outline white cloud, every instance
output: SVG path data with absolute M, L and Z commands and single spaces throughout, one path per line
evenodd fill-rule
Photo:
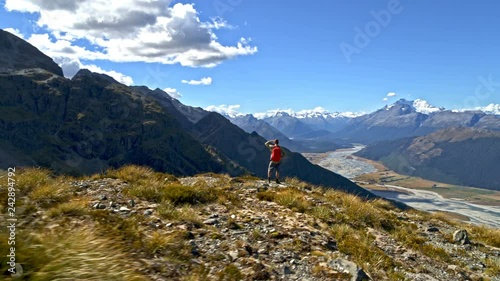
M 181 82 L 185 84 L 194 85 L 211 85 L 212 81 L 212 78 L 210 77 L 206 77 L 199 80 L 182 80 Z
M 73 59 L 65 57 L 55 57 L 54 60 L 62 69 L 65 77 L 71 78 L 81 69 L 87 69 L 92 72 L 98 73 L 105 74 L 113 78 L 117 81 L 123 84 L 127 85 L 131 85 L 134 83 L 132 78 L 122 73 L 111 70 L 105 70 L 98 66 L 92 64 L 88 65 L 81 63 L 79 59 Z
M 398 95 L 394 92 L 389 92 L 387 95 L 387 97 L 394 97 Z
M 386 97 L 382 99 L 384 100 L 382 101 L 388 101 L 388 98 Z
M 243 115 L 243 114 L 238 112 L 238 110 L 240 107 L 240 105 L 227 105 L 221 104 L 223 105 L 215 106 L 217 105 L 212 105 L 205 108 L 205 110 L 215 112 L 232 117 Z
M 165 88 L 163 91 L 170 95 L 172 98 L 179 99 L 182 97 L 182 94 L 178 92 L 175 88 Z
M 68 1 L 6 0 L 5 5 L 6 10 L 21 12 L 38 13 L 39 17 L 36 24 L 49 30 L 50 34 L 36 34 L 32 36 L 30 42 L 50 56 L 65 54 L 69 57 L 88 60 L 104 59 L 116 62 L 146 62 L 166 64 L 178 64 L 191 67 L 213 67 L 227 60 L 240 56 L 251 55 L 257 52 L 257 48 L 250 45 L 250 39 L 242 38 L 234 46 L 226 46 L 219 43 L 214 31 L 221 28 L 231 28 L 231 26 L 221 19 L 213 19 L 211 23 L 203 22 L 199 19 L 199 14 L 193 4 L 186 4 L 178 3 L 170 7 L 170 0 L 98 0 Z M 88 49 L 75 45 L 78 40 L 87 40 L 92 46 Z
M 3 30 L 15 35 L 20 38 L 24 39 L 24 38 L 23 34 L 18 30 L 20 29 L 8 28 L 4 28 Z

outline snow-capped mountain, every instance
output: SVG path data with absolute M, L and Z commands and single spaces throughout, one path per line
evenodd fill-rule
M 500 104 L 493 104 L 493 103 L 479 109 L 485 113 L 489 114 L 500 115 Z
M 266 112 L 252 114 L 256 119 L 252 121 L 253 118 L 241 118 L 241 113 L 237 112 L 238 106 L 225 106 L 215 107 L 207 110 L 218 111 L 232 120 L 241 119 L 236 122 L 241 127 L 247 130 L 254 130 L 263 135 L 280 137 L 286 140 L 285 136 L 295 141 L 342 143 L 347 140 L 355 142 L 366 143 L 423 135 L 443 129 L 455 127 L 469 127 L 493 130 L 500 130 L 500 104 L 491 104 L 485 107 L 459 110 L 447 110 L 442 107 L 437 107 L 422 99 L 411 100 L 401 99 L 369 114 L 348 112 L 331 112 L 321 106 L 313 109 L 296 111 L 289 109 L 282 109 L 270 110 Z M 282 132 L 283 136 L 276 132 Z
M 412 111 L 419 113 L 426 114 L 426 115 L 437 112 L 443 111 L 446 110 L 442 107 L 437 107 L 430 104 L 426 101 L 421 99 L 417 99 L 413 101 L 409 101 L 405 99 L 401 99 L 396 102 L 396 103 L 386 106 L 386 110 L 390 109 L 396 105 L 401 104 L 407 105 L 411 107 Z
M 482 112 L 486 114 L 495 115 L 500 115 L 500 104 L 493 104 L 493 103 L 483 107 L 478 107 L 471 109 L 467 109 L 451 110 L 454 112 L 459 112 L 474 111 L 478 111 Z
M 322 107 L 318 107 L 308 110 L 301 110 L 296 112 L 290 109 L 281 110 L 283 109 L 270 110 L 266 112 L 253 114 L 256 118 L 261 119 L 276 117 L 290 116 L 301 119 L 312 118 L 321 118 L 325 119 L 332 118 L 353 118 L 364 115 L 364 112 L 354 113 L 356 112 L 330 112 Z

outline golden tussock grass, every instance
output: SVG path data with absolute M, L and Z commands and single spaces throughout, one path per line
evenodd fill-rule
M 51 231 L 37 232 L 39 234 L 20 232 L 17 238 L 18 243 L 16 251 L 18 259 L 23 261 L 23 278 L 40 281 L 53 280 L 148 280 L 134 270 L 141 266 L 131 260 L 125 252 L 122 244 L 107 237 L 98 235 L 92 227 L 87 226 L 69 230 L 55 229 Z
M 89 207 L 90 201 L 88 198 L 84 198 L 80 199 L 76 199 L 72 201 L 59 204 L 51 208 L 47 211 L 47 215 L 52 218 L 62 216 L 82 216 L 88 214 Z
M 495 247 L 500 248 L 500 229 L 494 229 L 483 225 L 479 226 L 471 225 L 466 225 L 465 228 L 468 232 L 472 241 L 478 241 L 491 246 Z
M 349 222 L 350 224 L 358 227 L 369 226 L 376 227 L 380 227 L 381 223 L 384 219 L 384 213 L 369 202 L 362 199 L 354 195 L 349 194 L 342 192 L 329 189 L 325 193 L 325 198 L 332 203 L 342 208 L 344 210 L 342 211 L 344 218 L 345 222 Z
M 305 195 L 300 191 L 294 188 L 286 188 L 276 192 L 272 197 L 272 201 L 273 201 L 294 211 L 305 213 L 312 205 L 305 197 Z
M 203 225 L 202 221 L 198 214 L 198 210 L 194 207 L 189 205 L 185 205 L 180 208 L 176 207 L 174 204 L 169 201 L 164 201 L 166 202 L 161 203 L 157 210 L 161 218 L 166 219 L 173 221 L 190 223 L 197 227 L 202 227 Z
M 18 188 L 21 194 L 19 195 L 23 196 L 31 192 L 32 190 L 44 185 L 48 184 L 53 181 L 53 176 L 51 171 L 47 169 L 37 168 L 30 168 L 26 169 L 23 169 L 18 172 L 16 176 L 16 188 Z
M 374 280 L 381 279 L 390 279 L 395 273 L 393 270 L 396 265 L 394 261 L 381 250 L 373 244 L 374 239 L 363 230 L 358 230 L 346 224 L 338 224 L 330 227 L 330 234 L 337 240 L 339 251 L 350 256 L 350 258 L 360 266 L 374 278 Z
M 36 203 L 42 204 L 44 206 L 50 206 L 54 204 L 64 202 L 68 200 L 71 196 L 71 190 L 72 188 L 68 180 L 64 180 L 63 178 L 56 178 L 46 183 L 33 188 L 31 192 L 28 195 L 31 200 Z
M 188 261 L 191 256 L 189 245 L 187 245 L 186 240 L 187 235 L 185 231 L 178 230 L 180 231 L 176 231 L 168 233 L 162 233 L 155 231 L 145 237 L 145 244 L 144 242 L 145 250 L 150 254 L 161 254 L 167 257 L 172 260 L 184 261 Z

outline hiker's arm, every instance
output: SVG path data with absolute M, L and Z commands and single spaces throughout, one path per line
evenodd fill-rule
M 284 149 L 281 149 L 281 156 L 282 158 L 285 157 L 286 153 L 285 153 Z
M 265 146 L 269 148 L 270 149 L 271 149 L 275 146 L 272 144 L 270 144 L 274 142 L 270 140 L 271 141 L 267 141 L 265 144 Z

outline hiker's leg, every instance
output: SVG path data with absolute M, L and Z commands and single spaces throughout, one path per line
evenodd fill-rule
M 274 169 L 273 163 L 271 160 L 268 167 L 268 180 L 270 183 L 271 174 L 273 169 Z

